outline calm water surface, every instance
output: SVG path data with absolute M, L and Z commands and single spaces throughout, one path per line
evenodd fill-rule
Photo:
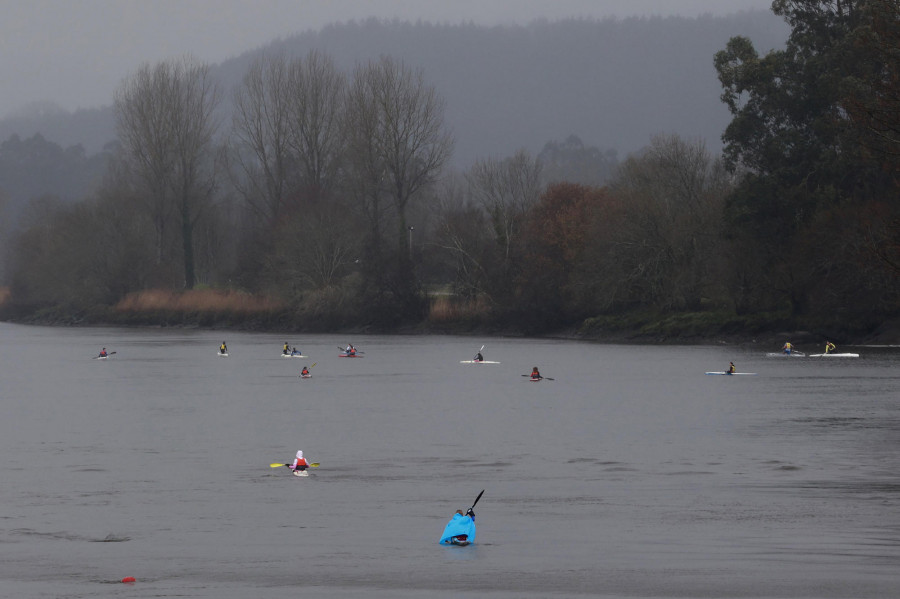
M 711 597 L 899 597 L 900 582 L 900 348 L 838 348 L 862 354 L 859 359 L 766 358 L 774 348 L 618 346 L 564 341 L 450 337 L 302 336 L 176 330 L 66 329 L 0 324 L 0 597 L 418 598 Z M 478 543 L 465 549 L 436 543 L 453 510 L 467 508 L 483 488 L 477 511 Z M 322 465 L 306 480 L 269 463 L 290 461 L 297 448 Z M 364 359 L 338 359 L 338 348 L 350 341 L 366 353 Z M 746 377 L 703 376 L 734 361 Z M 285 360 L 278 355 L 287 340 L 310 358 Z M 485 357 L 500 365 L 463 365 L 483 344 Z M 555 380 L 530 383 L 523 376 L 535 365 Z M 107 361 L 92 360 L 102 346 L 118 353 Z M 215 355 L 223 337 L 232 353 L 227 359 Z M 313 379 L 298 379 L 299 368 L 313 364 Z M 134 586 L 119 583 L 125 575 L 138 578 Z

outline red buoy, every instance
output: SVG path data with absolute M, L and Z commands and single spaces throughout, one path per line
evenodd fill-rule
M 126 576 L 128 577 L 123 578 L 121 582 L 124 583 L 132 583 L 136 582 L 136 581 L 135 577 L 130 576 Z

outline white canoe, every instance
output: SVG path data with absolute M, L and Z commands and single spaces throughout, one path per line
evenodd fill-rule
M 464 361 L 460 361 L 460 363 L 467 364 L 500 364 L 500 362 L 496 361 L 492 361 L 480 360 L 482 361 L 474 360 L 462 360 Z
M 298 354 L 286 354 L 282 353 L 280 357 L 287 358 L 308 358 L 308 356 L 297 353 Z
M 295 470 L 291 473 L 295 476 L 300 477 L 305 477 L 309 476 L 309 472 L 306 470 Z
M 727 373 L 729 372 L 707 372 L 704 374 L 709 375 L 757 375 L 757 373 L 741 372 Z
M 226 353 L 217 352 L 217 355 L 223 357 L 228 357 L 229 355 L 230 354 Z
M 806 357 L 806 353 L 794 351 L 793 353 L 787 354 L 783 352 L 770 352 L 765 355 L 768 357 Z
M 826 357 L 847 358 L 856 358 L 860 357 L 858 353 L 829 353 L 825 354 L 812 354 L 808 357 Z

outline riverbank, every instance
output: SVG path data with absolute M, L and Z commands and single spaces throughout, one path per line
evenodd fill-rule
M 19 323 L 55 326 L 102 326 L 195 328 L 304 334 L 330 332 L 349 333 L 444 334 L 470 336 L 541 337 L 627 344 L 717 344 L 781 346 L 785 341 L 808 346 L 831 341 L 844 345 L 875 344 L 900 344 L 900 319 L 869 323 L 811 322 L 800 320 L 783 313 L 763 313 L 739 316 L 725 311 L 712 312 L 664 313 L 641 311 L 593 317 L 558 330 L 529 333 L 512 326 L 503 326 L 486 317 L 487 309 L 448 311 L 446 302 L 436 301 L 426 319 L 416 323 L 407 323 L 388 330 L 375 330 L 371 327 L 305 311 L 267 298 L 237 292 L 206 289 L 181 292 L 152 290 L 130 295 L 114 306 L 98 306 L 88 310 L 58 307 L 27 310 L 10 305 L 8 291 L 0 296 L 0 319 Z

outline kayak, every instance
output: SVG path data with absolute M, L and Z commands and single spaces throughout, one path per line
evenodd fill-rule
M 768 357 L 782 357 L 780 356 L 789 357 L 806 357 L 806 354 L 802 352 L 797 352 L 795 351 L 789 354 L 785 354 L 784 352 L 770 352 L 765 355 Z
M 856 358 L 860 357 L 858 353 L 828 353 L 826 354 L 812 354 L 808 357 L 821 357 Z
M 223 357 L 228 357 L 229 355 L 230 354 L 226 353 L 217 352 L 217 355 Z
M 360 358 L 364 357 L 364 356 L 357 354 L 339 354 L 339 357 L 352 358 Z
M 446 526 L 441 536 L 440 543 L 446 545 L 457 545 L 464 546 L 474 542 L 476 535 L 476 529 L 474 520 L 470 517 L 455 513 Z
M 757 375 L 757 373 L 741 372 L 736 372 L 732 373 L 726 372 L 707 372 L 704 374 L 709 375 Z
M 300 477 L 308 477 L 310 473 L 306 470 L 293 470 L 292 474 L 295 476 Z
M 543 377 L 539 378 L 534 378 L 530 377 L 527 379 L 531 382 L 539 382 L 543 380 Z
M 300 354 L 301 353 L 287 354 L 283 354 L 285 353 L 281 354 L 281 357 L 286 358 L 308 358 L 308 356 Z
M 462 360 L 464 361 L 460 361 L 460 363 L 467 364 L 499 364 L 501 363 L 497 361 L 475 360 Z
M 300 377 L 306 379 L 311 378 L 311 374 L 301 374 Z

